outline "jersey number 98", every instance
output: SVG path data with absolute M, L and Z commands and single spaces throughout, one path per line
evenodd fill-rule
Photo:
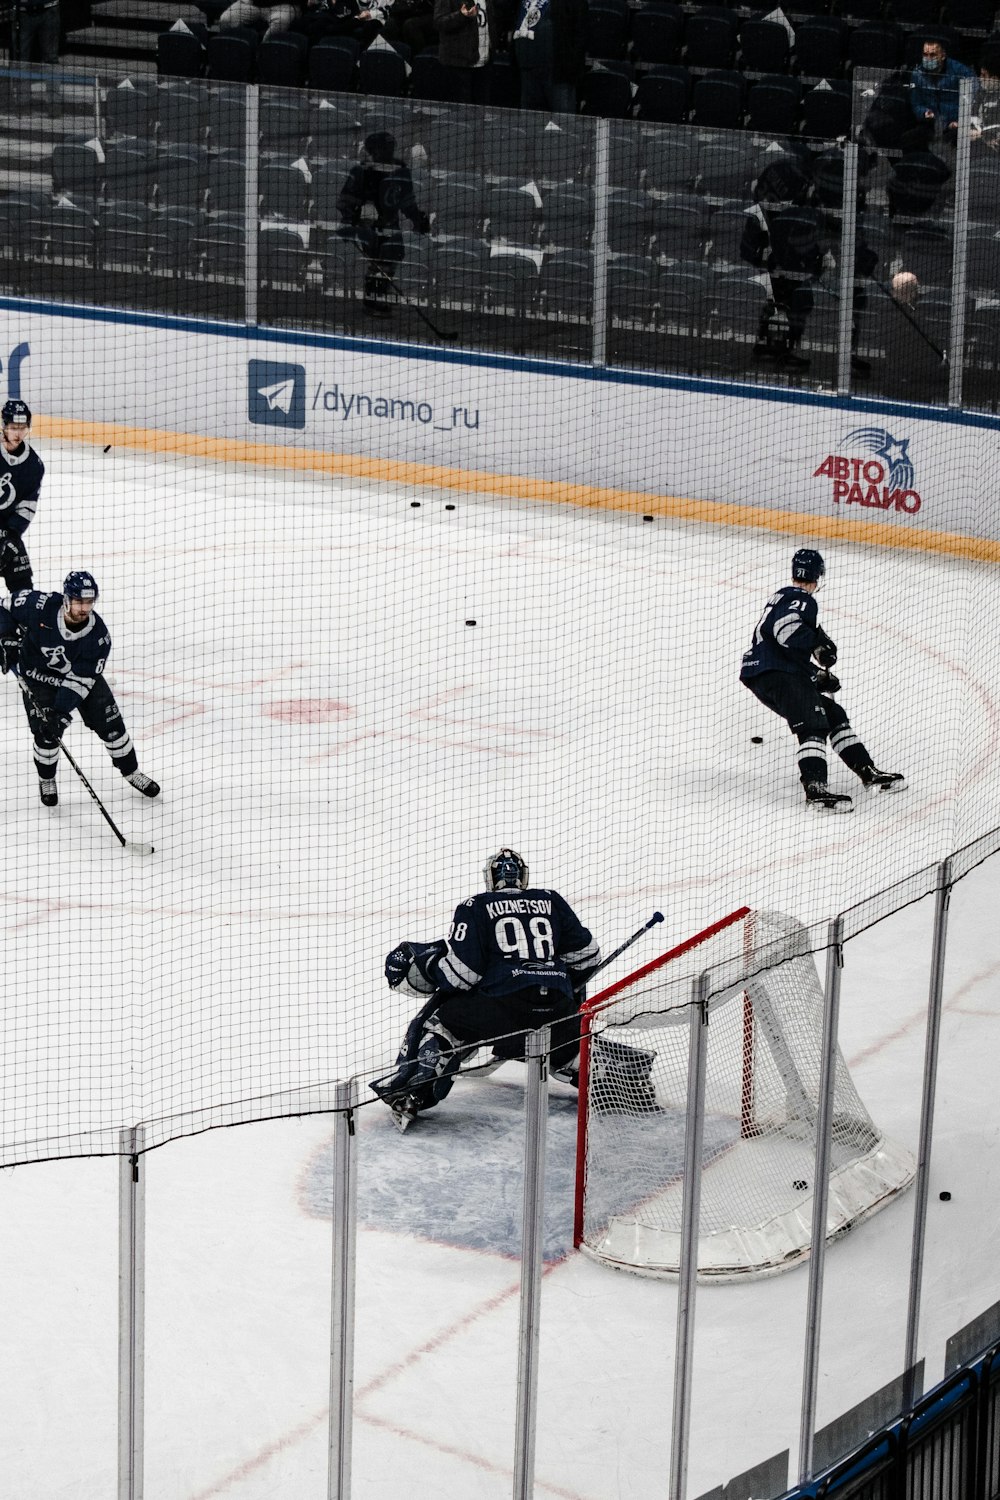
M 518 917 L 504 917 L 495 923 L 495 938 L 498 948 L 505 957 L 526 960 L 546 961 L 554 957 L 555 945 L 550 921 L 543 917 L 531 918 L 527 925 Z

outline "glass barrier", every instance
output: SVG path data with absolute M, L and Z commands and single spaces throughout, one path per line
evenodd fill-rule
M 911 73 L 871 69 L 854 73 L 850 135 L 832 139 L 583 117 L 200 80 L 7 71 L 0 74 L 9 173 L 0 200 L 0 286 L 10 294 L 470 349 L 993 410 L 998 396 L 1000 129 L 988 89 L 969 85 L 968 131 L 921 118 Z M 857 191 L 845 216 L 842 182 L 856 170 Z M 958 369 L 950 349 L 959 338 L 965 353 Z

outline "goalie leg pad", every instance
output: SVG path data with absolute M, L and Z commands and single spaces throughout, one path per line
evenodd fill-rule
M 590 1087 L 593 1106 L 600 1112 L 643 1113 L 661 1113 L 651 1078 L 652 1065 L 655 1055 L 651 1052 L 598 1036 L 593 1043 Z
M 441 1102 L 450 1091 L 462 1061 L 475 1049 L 461 1044 L 443 1025 L 436 1012 L 425 1018 L 419 1016 L 409 1029 L 397 1061 L 397 1070 L 390 1078 L 370 1083 L 371 1089 L 387 1102 L 402 1095 L 410 1095 L 418 1109 L 428 1109 Z M 417 1038 L 410 1037 L 416 1024 L 420 1028 Z

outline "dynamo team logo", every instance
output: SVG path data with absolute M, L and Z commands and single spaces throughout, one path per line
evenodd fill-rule
M 302 429 L 306 426 L 305 391 L 305 369 L 300 365 L 251 359 L 248 366 L 248 410 L 250 423 L 276 427 Z
M 896 439 L 885 428 L 867 426 L 854 429 L 843 438 L 838 446 L 850 452 L 829 454 L 812 476 L 831 479 L 831 498 L 835 504 L 853 505 L 914 514 L 921 508 L 922 499 L 915 486 L 914 466 L 909 454 L 909 439 Z

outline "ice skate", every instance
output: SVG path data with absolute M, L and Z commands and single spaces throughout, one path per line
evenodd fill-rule
M 878 770 L 873 765 L 862 769 L 859 774 L 863 784 L 868 789 L 873 791 L 897 793 L 908 789 L 904 774 Z
M 55 778 L 39 778 L 39 791 L 42 804 L 48 808 L 55 807 L 58 803 L 58 793 Z
M 156 798 L 160 793 L 160 785 L 151 778 L 140 771 L 136 770 L 126 777 L 127 782 L 143 795 L 149 798 Z
M 385 1101 L 390 1107 L 395 1126 L 401 1133 L 405 1133 L 413 1122 L 417 1119 L 419 1111 L 416 1101 L 411 1095 L 402 1095 Z
M 810 808 L 837 813 L 849 813 L 853 811 L 853 801 L 849 795 L 832 792 L 825 783 L 811 782 L 806 785 L 805 790 L 806 801 Z

